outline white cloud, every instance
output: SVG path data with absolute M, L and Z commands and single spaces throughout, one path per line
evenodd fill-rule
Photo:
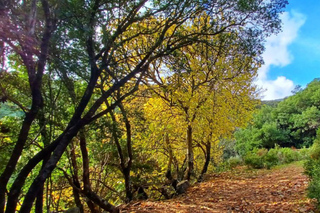
M 262 80 L 258 79 L 257 83 L 260 87 L 262 84 L 263 89 L 265 89 L 265 91 L 261 94 L 263 95 L 262 99 L 265 100 L 269 100 L 280 99 L 288 96 L 292 94 L 291 92 L 295 87 L 295 86 L 292 80 L 288 79 L 284 76 L 280 76 L 275 80 Z
M 294 59 L 293 55 L 289 52 L 288 47 L 297 37 L 299 29 L 305 22 L 306 18 L 303 14 L 292 11 L 290 13 L 288 12 L 283 13 L 281 18 L 283 23 L 283 27 L 281 32 L 268 38 L 265 46 L 266 49 L 263 56 L 265 63 L 258 71 L 258 77 L 256 81 L 256 84 L 265 91 L 261 95 L 263 100 L 269 100 L 283 98 L 290 95 L 295 86 L 292 80 L 288 79 L 284 76 L 279 76 L 274 80 L 268 79 L 268 72 L 271 66 L 276 66 L 283 67 L 291 63 Z

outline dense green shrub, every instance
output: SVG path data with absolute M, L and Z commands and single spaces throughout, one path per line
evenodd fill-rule
M 269 150 L 265 149 L 255 149 L 252 151 L 247 153 L 244 158 L 244 161 L 246 165 L 252 168 L 260 169 L 261 168 L 265 168 L 270 169 L 270 168 L 279 164 L 283 164 L 290 163 L 294 161 L 302 160 L 307 158 L 309 152 L 306 148 L 302 150 L 301 154 L 299 150 L 288 148 L 280 148 L 278 145 L 274 148 Z
M 304 166 L 305 168 L 305 173 L 309 176 L 310 180 L 307 190 L 308 192 L 308 197 L 316 199 L 318 202 L 318 207 L 320 207 L 320 166 L 319 168 L 320 163 L 320 159 L 314 159 L 310 158 L 305 164 Z
M 316 177 L 311 181 L 310 182 L 308 188 L 307 187 L 308 193 L 308 197 L 313 199 L 313 198 L 317 200 L 318 204 L 318 209 L 320 206 L 319 202 L 320 200 L 320 171 L 319 171 Z
M 278 150 L 279 149 L 270 149 L 266 155 L 264 157 L 264 161 L 265 167 L 269 169 L 274 166 L 278 164 L 279 163 Z
M 265 154 L 264 150 L 254 150 L 250 152 L 249 152 L 245 155 L 244 160 L 245 164 L 250 167 L 255 169 L 259 169 L 264 168 L 264 159 L 263 159 Z
M 318 166 L 320 162 L 318 161 L 320 160 L 316 160 L 311 158 L 307 160 L 304 165 L 305 173 L 305 174 L 309 176 L 310 180 L 311 179 L 315 176 L 316 176 L 317 170 L 319 166 Z
M 270 149 L 269 151 L 266 149 L 256 149 L 251 152 L 248 153 L 245 157 L 245 164 L 252 168 L 259 169 L 263 168 L 267 168 L 269 169 L 274 166 L 278 164 L 279 161 L 278 156 L 278 150 L 276 149 Z
M 305 160 L 309 158 L 310 156 L 310 148 L 309 148 L 304 147 L 300 149 L 299 152 L 299 156 L 300 160 Z
M 223 161 L 216 167 L 215 166 L 215 171 L 217 172 L 221 172 L 232 169 L 240 165 L 243 165 L 243 159 L 238 155 L 236 156 L 234 156 L 227 159 Z
M 242 160 L 240 156 L 233 156 L 235 157 L 231 157 L 227 160 L 227 164 L 229 168 L 233 168 L 239 165 L 242 165 Z
M 283 148 L 279 149 L 279 156 L 281 163 L 290 163 L 296 161 L 300 159 L 299 152 L 296 150 L 289 148 Z
M 317 133 L 317 137 L 314 142 L 313 146 L 311 148 L 310 152 L 310 156 L 308 160 L 305 164 L 304 166 L 305 170 L 305 173 L 309 176 L 310 180 L 309 185 L 307 189 L 308 193 L 308 197 L 313 198 L 315 198 L 318 202 L 318 207 L 320 207 L 320 157 L 320 129 L 318 129 Z

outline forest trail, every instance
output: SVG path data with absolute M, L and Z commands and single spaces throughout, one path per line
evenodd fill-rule
M 120 212 L 135 212 L 140 213 L 147 212 L 162 213 L 166 212 L 193 213 L 205 213 L 214 212 L 221 213 L 225 212 L 229 213 L 234 212 L 316 212 L 314 202 L 306 197 L 306 188 L 308 183 L 308 179 L 303 173 L 303 169 L 301 164 L 294 163 L 286 166 L 282 166 L 271 170 L 249 170 L 244 167 L 237 168 L 232 171 L 222 173 L 208 176 L 204 182 L 193 186 L 189 188 L 186 194 L 174 198 L 170 200 L 160 201 L 148 201 L 134 202 L 123 208 Z

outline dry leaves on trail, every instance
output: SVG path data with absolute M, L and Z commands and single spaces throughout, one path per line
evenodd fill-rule
M 196 184 L 188 190 L 186 194 L 182 195 L 170 200 L 162 201 L 148 201 L 134 202 L 122 208 L 121 212 L 135 212 L 139 213 L 148 212 L 176 212 L 185 213 L 190 212 L 194 213 L 219 212 L 294 212 L 316 212 L 314 201 L 307 198 L 305 190 L 308 183 L 308 179 L 303 173 L 303 169 L 301 165 L 293 164 L 286 167 L 270 170 L 261 170 L 247 171 L 244 167 L 238 168 L 232 172 L 227 172 L 216 175 L 208 176 L 206 181 L 200 184 Z

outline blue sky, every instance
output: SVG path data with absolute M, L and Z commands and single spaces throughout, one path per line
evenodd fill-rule
M 269 100 L 283 98 L 292 94 L 290 93 L 296 85 L 300 85 L 304 87 L 315 78 L 320 77 L 320 0 L 289 0 L 289 4 L 286 9 L 286 11 L 281 17 L 283 24 L 283 28 L 282 32 L 267 39 L 266 45 L 266 50 L 263 56 L 266 63 L 259 69 L 256 83 L 260 89 L 262 88 L 261 98 L 264 100 Z

